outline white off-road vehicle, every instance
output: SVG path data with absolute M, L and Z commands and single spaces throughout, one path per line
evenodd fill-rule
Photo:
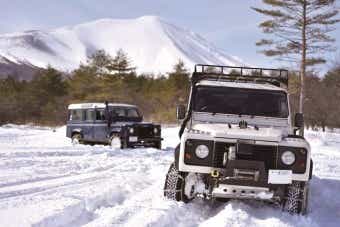
M 309 182 L 312 176 L 312 165 L 310 146 L 303 136 L 303 116 L 299 113 L 295 115 L 294 123 L 292 123 L 292 114 L 289 107 L 289 97 L 287 92 L 288 82 L 288 70 L 272 69 L 202 65 L 196 65 L 192 78 L 192 84 L 188 107 L 177 106 L 177 118 L 183 120 L 180 132 L 180 143 L 175 150 L 175 161 L 169 168 L 164 187 L 164 196 L 170 199 L 187 202 L 197 197 L 209 200 L 248 199 L 254 199 L 268 201 L 282 206 L 284 210 L 293 213 L 305 214 L 307 210 L 309 189 Z

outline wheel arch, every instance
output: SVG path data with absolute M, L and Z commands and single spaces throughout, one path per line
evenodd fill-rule
M 121 132 L 122 131 L 112 130 L 109 134 L 110 139 L 113 135 L 116 135 L 120 137 L 121 138 L 122 137 Z
M 71 139 L 74 135 L 79 134 L 83 139 L 83 133 L 81 129 L 73 129 L 71 133 Z
M 174 154 L 174 160 L 175 160 L 174 164 L 177 169 L 179 169 L 179 162 L 180 148 L 180 144 L 178 144 L 175 149 Z

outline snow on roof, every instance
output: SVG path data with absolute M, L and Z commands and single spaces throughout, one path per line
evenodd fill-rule
M 202 80 L 196 85 L 199 86 L 219 86 L 237 88 L 254 89 L 267 90 L 286 91 L 286 90 L 280 87 L 274 86 L 276 85 L 262 83 L 236 82 L 220 81 Z
M 98 108 L 105 108 L 105 103 L 79 103 L 75 104 L 70 104 L 68 107 L 68 109 L 81 109 Z M 118 103 L 110 103 L 107 105 L 111 106 L 120 107 L 137 107 L 134 105 Z

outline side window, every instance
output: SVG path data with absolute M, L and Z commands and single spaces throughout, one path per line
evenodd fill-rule
M 105 120 L 105 110 L 103 109 L 97 109 L 96 112 L 96 120 Z
M 281 116 L 282 116 L 284 117 L 289 115 L 289 110 L 287 100 L 284 96 L 284 98 L 281 98 L 281 103 L 280 101 L 281 106 L 280 104 Z
M 86 118 L 84 118 L 88 121 L 92 121 L 95 120 L 95 113 L 93 109 L 89 109 L 87 110 L 86 111 Z
M 70 116 L 69 120 L 74 121 L 81 121 L 82 119 L 82 110 L 71 110 L 70 112 Z

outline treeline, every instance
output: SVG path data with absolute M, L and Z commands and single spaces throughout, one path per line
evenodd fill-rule
M 146 120 L 151 120 L 159 122 L 175 122 L 175 106 L 179 103 L 186 103 L 189 89 L 189 72 L 182 61 L 179 61 L 167 75 L 137 74 L 126 54 L 120 50 L 115 57 L 111 57 L 103 51 L 99 51 L 92 56 L 86 64 L 79 65 L 81 66 L 69 74 L 64 74 L 50 67 L 46 70 L 42 70 L 30 81 L 18 81 L 9 76 L 5 79 L 0 80 L 0 124 L 11 123 L 33 123 L 45 125 L 60 125 L 65 124 L 67 116 L 67 105 L 71 103 L 84 102 L 103 102 L 107 100 L 111 102 L 120 102 L 138 105 L 142 111 Z
M 71 73 L 66 75 L 50 67 L 48 69 L 39 71 L 32 81 L 17 81 L 10 76 L 6 79 L 0 80 L 0 124 L 11 123 L 33 123 L 47 125 L 60 125 L 65 124 L 67 113 L 67 105 L 71 103 L 84 102 L 104 102 L 104 101 L 129 103 L 138 105 L 144 114 L 145 119 L 160 122 L 175 122 L 175 108 L 177 104 L 187 102 L 190 85 L 190 73 L 181 60 L 179 61 L 167 75 L 137 74 L 127 55 L 121 49 L 113 58 L 103 51 L 99 51 L 90 58 L 87 63 L 82 65 Z M 307 127 L 321 127 L 340 128 L 340 84 L 340 65 L 331 70 L 323 77 L 314 74 L 307 76 L 306 81 L 305 120 Z M 290 103 L 294 112 L 298 109 L 298 100 L 299 90 L 298 76 L 290 74 L 290 81 L 289 90 L 291 99 Z
M 331 128 L 340 128 L 340 63 L 330 70 L 322 77 L 316 74 L 311 73 L 306 75 L 305 82 L 305 89 L 304 110 L 304 114 L 305 122 L 306 126 L 313 129 L 321 127 L 324 131 L 326 127 Z M 289 91 L 290 95 L 291 107 L 295 113 L 298 109 L 299 89 L 298 82 L 299 78 L 295 75 L 290 75 L 289 82 Z

